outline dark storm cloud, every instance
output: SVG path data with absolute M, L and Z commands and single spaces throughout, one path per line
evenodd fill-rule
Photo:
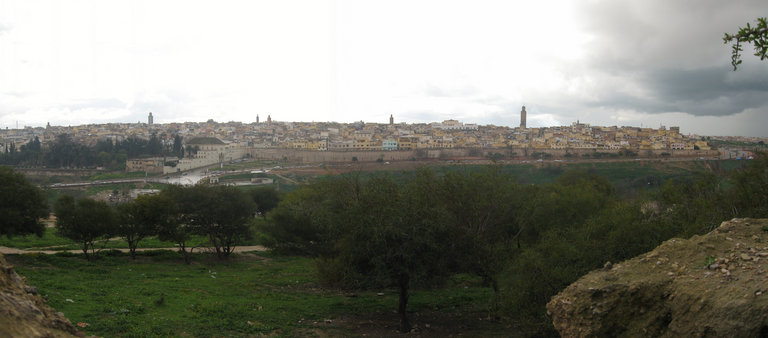
M 752 108 L 765 107 L 768 103 L 768 63 L 751 60 L 751 53 L 744 53 L 745 61 L 738 72 L 732 72 L 730 66 L 730 48 L 722 43 L 723 32 L 734 32 L 741 26 L 768 12 L 768 0 L 727 2 L 709 0 L 701 1 L 612 1 L 594 2 L 584 8 L 580 15 L 585 28 L 594 37 L 589 45 L 589 61 L 586 68 L 590 75 L 605 84 L 598 95 L 599 99 L 589 103 L 590 106 L 630 109 L 650 113 L 683 112 L 699 116 L 719 116 L 736 114 Z
M 626 81 L 633 81 L 641 90 L 635 93 L 608 88 L 604 88 L 600 100 L 592 102 L 591 106 L 597 106 L 628 109 L 651 113 L 684 112 L 699 116 L 719 116 L 736 114 L 752 108 L 758 108 L 768 105 L 768 70 L 764 69 L 751 72 L 733 72 L 723 67 L 712 67 L 689 70 L 677 69 L 654 69 L 643 72 Z

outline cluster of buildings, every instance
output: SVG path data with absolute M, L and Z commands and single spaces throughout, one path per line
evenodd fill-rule
M 597 126 L 576 122 L 568 126 L 526 128 L 526 112 L 523 106 L 520 127 L 467 124 L 452 119 L 441 122 L 411 124 L 394 122 L 394 117 L 390 116 L 389 123 L 360 122 L 348 123 L 322 122 L 274 122 L 269 116 L 265 122 L 250 123 L 235 122 L 218 123 L 211 120 L 202 123 L 194 122 L 155 124 L 153 114 L 149 114 L 147 123 L 115 123 L 66 127 L 49 125 L 44 128 L 32 128 L 0 130 L 0 144 L 15 144 L 16 149 L 37 136 L 43 145 L 54 140 L 57 134 L 68 133 L 77 143 L 94 144 L 100 140 L 110 139 L 117 141 L 132 137 L 147 139 L 153 134 L 158 136 L 165 145 L 173 144 L 174 135 L 181 135 L 186 141 L 201 137 L 216 138 L 228 144 L 257 148 L 274 148 L 322 151 L 384 151 L 449 148 L 504 148 L 561 149 L 605 149 L 656 150 L 663 149 L 678 150 L 709 149 L 707 142 L 697 138 L 691 138 L 680 134 L 679 127 L 642 128 L 623 126 Z

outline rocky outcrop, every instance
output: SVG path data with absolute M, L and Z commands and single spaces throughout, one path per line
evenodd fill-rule
M 703 236 L 695 236 L 688 240 L 670 239 L 651 252 L 617 264 L 607 263 L 603 269 L 590 272 L 551 299 L 547 306 L 555 327 L 563 337 L 660 337 L 768 337 L 768 219 L 735 219 L 723 223 L 715 230 Z
M 68 319 L 61 313 L 57 312 L 46 305 L 44 300 L 37 293 L 37 289 L 26 284 L 25 280 L 19 276 L 0 254 L 0 337 L 74 337 L 78 332 Z

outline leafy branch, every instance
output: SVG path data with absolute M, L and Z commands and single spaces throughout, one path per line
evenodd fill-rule
M 751 26 L 749 22 L 744 28 L 740 27 L 738 33 L 732 35 L 732 34 L 725 33 L 723 40 L 725 44 L 733 43 L 732 48 L 732 64 L 734 68 L 734 71 L 737 70 L 738 65 L 742 63 L 740 51 L 743 51 L 742 42 L 749 44 L 753 44 L 756 51 L 754 55 L 760 57 L 760 60 L 764 60 L 768 57 L 766 54 L 768 51 L 768 26 L 766 18 L 762 17 L 757 19 L 756 26 Z M 731 42 L 735 39 L 735 43 Z

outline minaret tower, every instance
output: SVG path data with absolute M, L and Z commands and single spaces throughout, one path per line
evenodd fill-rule
M 522 106 L 521 114 L 520 118 L 521 120 L 520 124 L 520 128 L 526 128 L 526 114 L 527 114 L 525 106 Z
M 257 113 L 256 120 L 256 124 L 259 124 L 259 116 Z
M 394 123 L 394 119 L 392 114 L 391 113 L 389 120 L 389 125 L 393 125 Z
M 153 117 L 152 112 L 149 112 L 148 119 L 148 125 L 153 125 Z

